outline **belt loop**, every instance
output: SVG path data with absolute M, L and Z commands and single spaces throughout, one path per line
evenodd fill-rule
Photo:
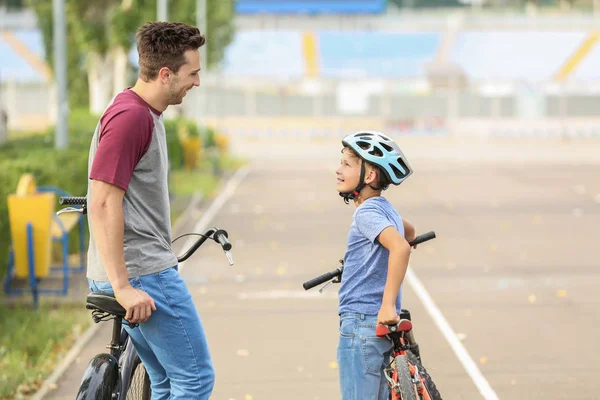
M 365 314 L 360 314 L 360 317 L 361 321 L 364 321 L 366 317 Z

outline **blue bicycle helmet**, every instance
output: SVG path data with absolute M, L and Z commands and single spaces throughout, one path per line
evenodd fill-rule
M 390 138 L 382 133 L 374 131 L 360 131 L 347 136 L 342 140 L 342 144 L 350 148 L 363 160 L 380 167 L 390 183 L 398 185 L 411 175 L 413 171 L 408 161 L 396 143 Z M 346 202 L 355 198 L 365 186 L 364 181 L 364 162 L 361 166 L 361 174 L 359 186 L 353 192 L 347 193 L 340 193 Z

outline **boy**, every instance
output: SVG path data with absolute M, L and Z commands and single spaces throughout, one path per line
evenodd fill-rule
M 348 237 L 341 286 L 339 292 L 340 336 L 337 355 L 340 374 L 340 383 L 343 400 L 355 400 L 388 399 L 387 383 L 382 371 L 393 345 L 390 340 L 376 336 L 375 331 L 377 324 L 394 324 L 398 322 L 401 308 L 401 287 L 408 265 L 411 250 L 408 242 L 415 238 L 415 228 L 401 217 L 391 204 L 380 194 L 391 184 L 398 185 L 413 173 L 411 167 L 400 149 L 394 141 L 379 132 L 363 131 L 349 135 L 343 141 L 341 164 L 337 171 L 337 189 L 347 204 L 351 199 L 356 207 Z

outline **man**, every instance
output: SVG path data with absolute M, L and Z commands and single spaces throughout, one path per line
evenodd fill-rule
M 200 58 L 198 49 L 206 42 L 198 29 L 182 23 L 153 22 L 144 24 L 137 32 L 140 73 L 136 84 L 116 95 L 102 116 L 93 136 L 89 156 L 88 213 L 90 236 L 87 275 L 91 290 L 112 293 L 127 312 L 125 319 L 140 326 L 128 331 L 150 377 L 153 399 L 209 399 L 214 383 L 214 371 L 203 327 L 189 291 L 177 271 L 177 259 L 171 248 L 171 225 L 167 178 L 168 162 L 165 128 L 162 114 L 169 105 L 180 104 L 188 91 L 199 84 Z

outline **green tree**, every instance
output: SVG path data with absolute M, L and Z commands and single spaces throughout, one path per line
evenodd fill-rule
M 157 0 L 69 0 L 67 3 L 68 65 L 69 97 L 72 106 L 88 102 L 91 112 L 101 113 L 110 97 L 132 82 L 128 79 L 133 67 L 128 61 L 129 50 L 135 45 L 135 33 L 138 27 L 145 22 L 156 20 Z M 231 42 L 233 35 L 233 0 L 207 0 L 207 63 L 210 69 L 216 67 L 223 57 L 225 47 Z M 43 34 L 48 63 L 53 66 L 52 0 L 28 0 L 38 16 L 38 23 Z M 196 20 L 196 0 L 170 0 L 169 5 L 169 20 L 195 24 Z

